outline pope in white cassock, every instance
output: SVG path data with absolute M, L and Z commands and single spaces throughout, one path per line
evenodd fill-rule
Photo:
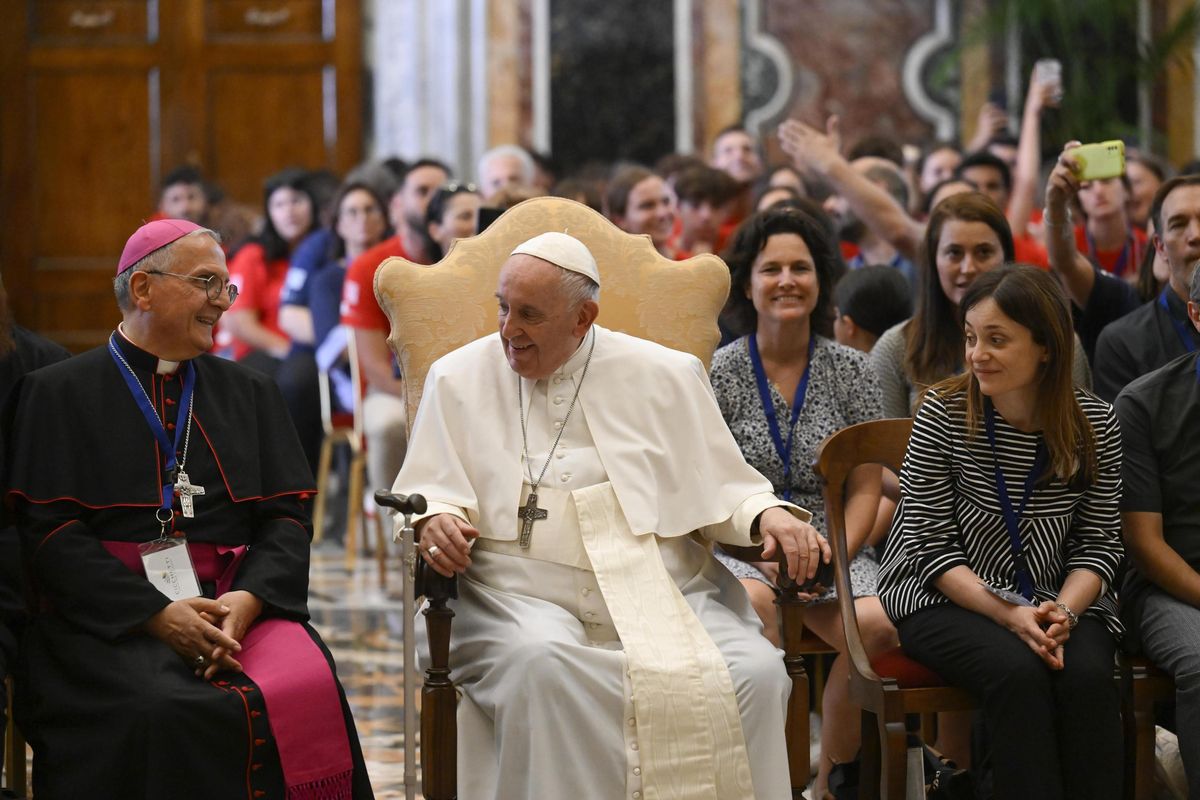
M 695 357 L 597 326 L 599 271 L 585 245 L 563 233 L 545 233 L 516 247 L 498 278 L 499 331 L 444 356 L 431 367 L 396 492 L 424 494 L 430 507 L 417 526 L 422 556 L 439 574 L 460 576 L 450 663 L 463 696 L 459 711 L 459 791 L 462 798 L 688 798 L 782 800 L 791 797 L 783 729 L 789 686 L 780 653 L 767 642 L 743 588 L 711 555 L 707 542 L 764 546 L 765 558 L 783 549 L 791 576 L 811 576 L 830 551 L 801 508 L 777 500 L 767 479 L 745 463 L 720 414 L 703 367 Z

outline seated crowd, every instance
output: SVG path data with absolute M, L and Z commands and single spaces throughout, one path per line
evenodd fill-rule
M 307 622 L 308 507 L 322 432 L 318 386 L 327 374 L 341 409 L 362 414 L 370 486 L 443 496 L 419 527 L 423 557 L 443 575 L 494 567 L 505 580 L 464 582 L 461 600 L 496 615 L 456 627 L 454 644 L 476 667 L 457 676 L 500 740 L 494 796 L 551 796 L 579 786 L 646 787 L 671 779 L 646 731 L 644 754 L 618 727 L 606 765 L 555 776 L 552 737 L 502 710 L 513 693 L 544 724 L 589 709 L 539 704 L 503 665 L 529 637 L 555 665 L 572 658 L 585 699 L 642 728 L 651 679 L 638 677 L 651 647 L 606 586 L 634 588 L 623 563 L 581 529 L 554 568 L 587 565 L 605 623 L 584 639 L 520 630 L 518 611 L 549 625 L 565 601 L 515 566 L 525 555 L 485 527 L 525 503 L 537 512 L 539 485 L 560 444 L 575 468 L 541 489 L 543 506 L 624 510 L 623 534 L 658 533 L 648 585 L 675 585 L 696 616 L 680 628 L 709 633 L 729 671 L 694 670 L 718 712 L 733 714 L 728 774 L 713 779 L 721 796 L 789 797 L 778 748 L 765 741 L 783 729 L 775 683 L 751 698 L 743 685 L 779 643 L 779 561 L 743 559 L 738 544 L 782 549 L 793 577 L 829 558 L 816 449 L 829 434 L 869 419 L 915 418 L 902 473 L 856 472 L 846 522 L 853 602 L 868 654 L 902 651 L 979 700 L 974 756 L 990 766 L 995 797 L 1119 797 L 1123 766 L 1116 652 L 1143 652 L 1176 681 L 1175 723 L 1191 795 L 1200 796 L 1200 173 L 1173 174 L 1152 154 L 1131 150 L 1122 176 L 1088 181 L 1069 141 L 1042 180 L 1040 116 L 1055 98 L 1033 81 L 1017 135 L 989 125 L 966 148 L 938 141 L 909 161 L 900 143 L 871 136 L 847 148 L 835 117 L 822 130 L 790 119 L 777 132 L 787 163 L 768 166 L 759 140 L 741 125 L 720 132 L 706 158 L 679 154 L 558 180 L 551 162 L 512 145 L 486 152 L 470 185 L 437 159 L 364 163 L 343 178 L 288 168 L 265 179 L 258 225 L 215 211 L 214 190 L 190 167 L 166 177 L 157 218 L 131 236 L 114 281 L 123 322 L 106 347 L 59 365 L 66 354 L 0 318 L 5 508 L 0 584 L 0 668 L 20 676 L 17 715 L 34 750 L 37 797 L 128 796 L 115 786 L 145 786 L 145 797 L 305 796 L 370 797 L 353 721 L 325 645 Z M 716 252 L 731 270 L 731 288 L 707 382 L 692 366 L 596 326 L 600 271 L 579 241 L 535 238 L 517 248 L 500 275 L 500 345 L 440 361 L 413 429 L 413 448 L 455 441 L 454 400 L 489 374 L 514 372 L 528 478 L 511 499 L 473 484 L 475 454 L 441 484 L 405 454 L 409 444 L 405 389 L 374 289 L 375 272 L 389 256 L 432 265 L 511 204 L 546 193 L 583 201 L 672 260 Z M 724 420 L 702 443 L 733 459 L 684 491 L 614 454 L 606 408 L 580 390 L 622 382 L 612 353 L 647 364 L 645 384 L 706 396 L 644 434 L 686 443 L 687 421 Z M 807 595 L 806 625 L 836 651 L 824 685 L 820 756 L 810 797 L 826 797 L 834 766 L 855 759 L 862 732 L 849 693 L 846 643 L 834 588 L 820 585 Z M 196 593 L 154 580 L 169 533 L 188 533 Z M 971 715 L 940 717 L 937 747 L 964 765 L 972 764 Z M 583 414 L 551 424 L 547 379 L 572 385 Z M 714 542 L 712 563 L 679 536 L 700 528 Z M 664 495 L 625 508 L 634 476 Z M 360 363 L 363 387 L 349 385 L 350 348 Z M 64 456 L 83 448 L 105 455 L 81 465 Z M 16 552 L 23 552 L 27 602 L 20 600 Z M 226 733 L 251 730 L 249 757 Z

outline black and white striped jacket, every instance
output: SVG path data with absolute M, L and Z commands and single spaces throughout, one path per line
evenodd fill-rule
M 886 611 L 894 622 L 929 606 L 951 602 L 932 585 L 937 577 L 956 565 L 967 565 L 991 585 L 1018 591 L 1009 537 L 997 493 L 991 449 L 981 420 L 976 436 L 968 441 L 964 396 L 940 397 L 930 392 L 918 411 L 901 473 L 901 501 L 893 522 L 879 576 L 879 595 Z M 1116 636 L 1123 631 L 1116 614 L 1115 578 L 1123 553 L 1119 518 L 1121 447 L 1119 427 L 1111 405 L 1078 388 L 1075 395 L 1096 433 L 1098 477 L 1089 488 L 1076 490 L 1056 478 L 1036 485 L 1019 525 L 1038 601 L 1054 600 L 1069 570 L 1088 569 L 1100 575 L 1105 589 L 1086 613 L 1098 615 Z M 1040 434 L 1020 432 L 996 414 L 997 452 L 1013 504 L 1020 504 L 1025 478 L 1032 466 Z

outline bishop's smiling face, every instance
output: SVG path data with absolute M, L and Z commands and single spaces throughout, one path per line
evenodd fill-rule
M 596 304 L 592 300 L 573 306 L 562 284 L 562 268 L 543 260 L 526 254 L 517 254 L 510 257 L 501 270 L 496 296 L 499 302 L 498 324 L 506 358 L 511 368 L 524 378 L 539 380 L 552 375 L 575 352 L 595 317 Z
M 154 340 L 142 343 L 162 358 L 181 360 L 194 357 L 213 348 L 213 327 L 230 305 L 227 293 L 221 292 L 216 302 L 209 300 L 205 287 L 198 282 L 167 276 L 151 276 L 150 310 L 153 316 L 151 335 Z M 167 271 L 198 278 L 207 278 L 215 275 L 225 286 L 229 279 L 224 253 L 214 239 L 206 235 L 187 236 L 174 244 L 171 261 Z

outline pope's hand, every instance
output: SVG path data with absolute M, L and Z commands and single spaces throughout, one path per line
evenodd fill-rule
M 210 621 L 216 618 L 222 618 L 230 613 L 230 607 L 217 600 L 201 597 L 173 601 L 145 622 L 143 628 L 147 633 L 164 642 L 191 666 L 197 668 L 197 657 L 202 657 L 206 667 L 215 648 L 224 648 L 232 653 L 241 650 L 240 643 Z
M 479 532 L 467 522 L 452 514 L 437 514 L 420 522 L 418 547 L 425 561 L 437 572 L 445 577 L 464 572 L 470 564 L 471 541 L 479 536 Z
M 800 584 L 814 576 L 820 563 L 829 563 L 832 555 L 828 542 L 810 524 L 800 521 L 784 508 L 777 505 L 764 511 L 759 516 L 758 531 L 762 538 L 764 559 L 775 559 L 777 548 L 781 548 L 786 557 L 789 577 Z

